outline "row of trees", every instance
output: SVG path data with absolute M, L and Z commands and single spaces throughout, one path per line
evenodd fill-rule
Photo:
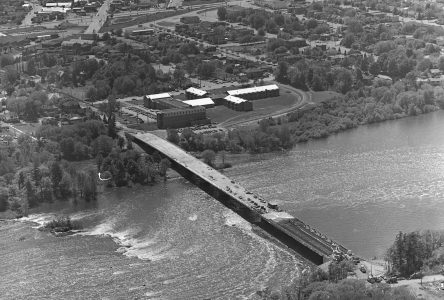
M 226 151 L 237 153 L 245 151 L 253 153 L 270 152 L 285 149 L 289 149 L 294 145 L 294 141 L 287 126 L 275 127 L 271 127 L 270 124 L 275 124 L 275 121 L 266 119 L 260 122 L 260 126 L 255 129 L 235 129 L 225 133 L 218 133 L 211 135 L 196 134 L 190 129 L 184 129 L 180 137 L 175 129 L 168 130 L 168 140 L 178 145 L 182 148 L 188 151 L 200 151 L 211 150 L 215 152 Z
M 327 273 L 318 268 L 312 268 L 308 267 L 298 274 L 298 279 L 292 284 L 279 290 L 275 290 L 268 288 L 263 291 L 256 293 L 264 300 L 297 300 L 302 299 L 315 300 L 341 299 L 385 300 L 412 300 L 416 298 L 406 287 L 391 287 L 387 284 L 379 284 L 367 285 L 365 281 L 361 280 L 340 278 L 330 271 Z M 337 270 L 340 273 L 347 274 L 348 267 L 344 265 L 337 265 L 333 262 L 329 269 Z

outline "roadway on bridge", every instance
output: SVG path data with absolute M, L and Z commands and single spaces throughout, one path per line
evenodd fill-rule
M 89 26 L 85 31 L 84 33 L 87 34 L 99 33 L 99 32 L 103 25 L 106 21 L 111 1 L 112 0 L 105 0 L 104 2 L 96 14 L 93 18 Z

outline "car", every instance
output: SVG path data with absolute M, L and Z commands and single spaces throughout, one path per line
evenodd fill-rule
M 395 276 L 393 276 L 386 279 L 386 281 L 387 284 L 393 284 L 398 282 L 397 279 L 397 277 Z
M 361 264 L 360 269 L 360 270 L 362 273 L 366 273 L 366 269 L 364 265 Z

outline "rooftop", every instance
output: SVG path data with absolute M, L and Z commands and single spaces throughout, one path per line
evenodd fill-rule
M 237 104 L 245 102 L 247 102 L 247 100 L 234 96 L 230 95 L 228 97 L 227 95 L 224 99 L 230 102 L 236 103 Z
M 203 96 L 207 94 L 207 92 L 193 87 L 191 87 L 187 89 L 186 92 L 188 92 L 198 96 Z
M 146 95 L 146 97 L 152 100 L 159 99 L 167 98 L 171 98 L 171 95 L 168 93 L 160 93 L 158 94 Z
M 273 84 L 274 85 L 270 85 L 255 87 L 248 88 L 236 90 L 227 91 L 228 94 L 232 96 L 236 96 L 240 95 L 253 93 L 262 92 L 269 90 L 279 90 L 279 88 L 277 85 Z
M 214 105 L 214 101 L 210 98 L 203 98 L 199 99 L 196 99 L 183 101 L 183 102 L 192 106 L 199 106 L 210 105 Z

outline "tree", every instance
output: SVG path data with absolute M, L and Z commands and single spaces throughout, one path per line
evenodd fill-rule
M 10 54 L 2 54 L 0 57 L 0 67 L 4 68 L 5 67 L 14 63 L 14 59 L 12 55 Z
M 112 138 L 116 137 L 117 133 L 116 130 L 116 126 L 115 117 L 113 113 L 108 120 L 108 136 Z
M 0 212 L 6 211 L 6 210 L 8 207 L 8 200 L 9 194 L 7 189 L 5 188 L 0 188 Z
M 24 186 L 25 180 L 25 176 L 23 172 L 24 171 L 20 171 L 18 177 L 18 185 L 19 189 L 22 189 Z
M 205 163 L 213 167 L 216 156 L 215 152 L 212 150 L 206 150 L 202 152 L 202 157 Z
M 216 69 L 216 67 L 214 63 L 210 62 L 202 62 L 198 67 L 198 74 L 203 78 L 210 78 L 214 73 Z
M 222 21 L 226 20 L 227 15 L 227 11 L 225 7 L 219 7 L 217 11 L 217 13 L 218 19 Z
M 172 143 L 177 145 L 179 144 L 180 138 L 176 129 L 168 129 L 167 132 L 167 137 L 168 141 L 172 142 Z
M 257 33 L 258 36 L 265 36 L 265 34 L 266 34 L 264 29 L 262 28 L 260 28 Z
M 68 160 L 72 160 L 74 157 L 74 141 L 72 137 L 69 137 L 62 139 L 60 143 L 60 149 L 64 158 Z
M 26 199 L 28 204 L 31 208 L 36 206 L 37 204 L 35 191 L 33 186 L 30 180 L 27 180 L 25 184 L 26 194 Z
M 341 42 L 341 46 L 342 45 L 347 48 L 351 48 L 352 45 L 355 41 L 355 37 L 353 33 L 347 33 L 344 37 Z
M 54 190 L 58 190 L 60 182 L 61 182 L 63 174 L 62 170 L 58 162 L 54 162 L 51 167 L 50 173 L 51 175 L 51 180 L 53 187 Z
M 165 177 L 168 169 L 171 167 L 171 163 L 168 158 L 164 158 L 160 161 L 159 166 L 159 171 L 160 175 Z
M 371 63 L 369 67 L 369 71 L 372 75 L 377 76 L 380 72 L 380 67 L 378 63 L 374 62 L 372 63 Z
M 288 64 L 284 61 L 279 61 L 278 66 L 275 72 L 275 77 L 278 82 L 284 83 L 288 82 L 287 71 L 288 73 Z
M 36 74 L 36 70 L 35 61 L 34 59 L 30 59 L 28 62 L 27 67 L 27 74 L 30 75 L 34 75 Z

